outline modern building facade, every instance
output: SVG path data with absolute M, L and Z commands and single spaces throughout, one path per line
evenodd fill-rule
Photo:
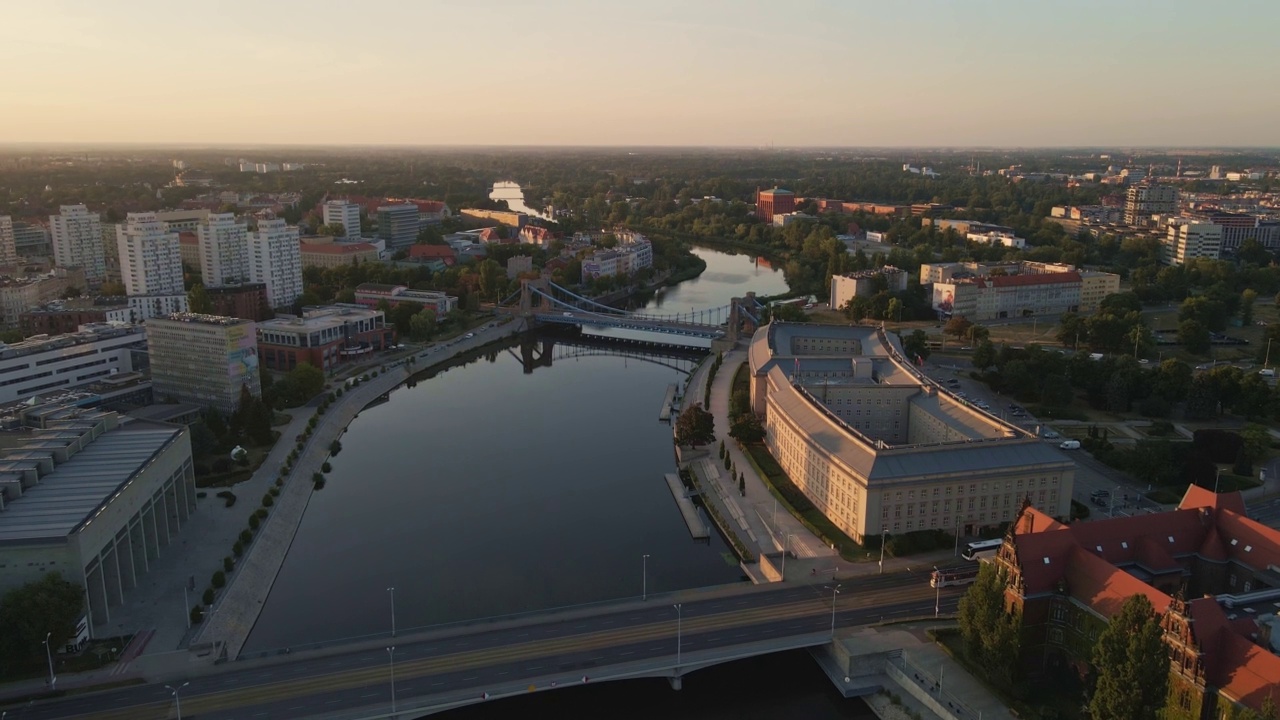
M 342 224 L 344 232 L 339 238 L 349 240 L 359 240 L 361 236 L 360 205 L 346 200 L 331 200 L 324 203 L 322 210 L 323 223 L 327 225 Z
M 211 213 L 197 225 L 199 261 L 204 287 L 220 287 L 238 284 L 249 281 L 249 231 L 246 225 L 237 221 L 234 213 Z
M 0 594 L 54 572 L 84 588 L 91 636 L 116 634 L 108 628 L 112 609 L 122 605 L 177 536 L 197 506 L 189 431 L 185 427 L 139 420 L 124 422 L 112 412 L 78 411 L 26 436 L 18 446 L 9 448 L 0 462 Z
M 330 306 L 306 307 L 300 316 L 282 315 L 258 325 L 258 344 L 261 360 L 269 370 L 290 371 L 301 362 L 306 362 L 327 372 L 346 362 L 367 357 L 374 353 L 391 348 L 395 343 L 394 327 L 387 325 L 384 312 L 358 305 L 339 304 Z
M 1175 511 L 1064 524 L 1025 502 L 993 562 L 1007 572 L 1006 607 L 1020 615 L 1022 664 L 1032 672 L 1080 666 L 1091 660 L 1097 637 L 1131 596 L 1146 596 L 1158 617 L 1170 658 L 1169 692 L 1164 717 L 1192 720 L 1234 718 L 1240 706 L 1259 712 L 1267 701 L 1280 698 L 1280 623 L 1274 602 L 1280 595 L 1280 532 L 1250 519 L 1239 492 L 1219 495 L 1193 484 Z
M 258 229 L 249 237 L 249 281 L 264 284 L 267 305 L 272 308 L 291 306 L 303 293 L 301 250 L 297 226 L 289 226 L 283 218 L 259 220 Z
M 1170 215 L 1178 213 L 1179 189 L 1173 186 L 1143 183 L 1127 189 L 1124 211 L 1124 223 L 1133 227 L 1150 227 L 1154 225 L 1152 215 Z
M 795 212 L 795 196 L 791 191 L 775 188 L 768 190 L 756 190 L 756 204 L 755 213 L 758 218 L 767 223 L 772 223 L 775 215 L 787 214 Z
M 377 237 L 385 241 L 387 250 L 396 250 L 409 247 L 415 243 L 419 232 L 419 212 L 417 206 L 407 203 L 379 207 L 377 212 L 378 222 Z
M 1000 319 L 1081 311 L 1082 278 L 1078 272 L 1045 274 L 995 275 L 933 284 L 933 308 L 940 313 L 964 317 L 972 321 Z
M 774 322 L 757 330 L 749 347 L 752 408 L 765 421 L 766 445 L 793 483 L 841 530 L 860 542 L 872 536 L 934 530 L 969 534 L 1013 519 L 1022 497 L 1030 495 L 1059 516 L 1069 515 L 1075 463 L 1033 434 L 971 406 L 916 371 L 902 356 L 900 347 L 878 327 L 812 325 Z
M 193 313 L 183 313 L 153 318 L 146 323 L 147 344 L 150 356 L 153 391 L 158 400 L 199 404 L 229 414 L 238 409 L 242 388 L 247 387 L 254 396 L 261 396 L 257 348 L 256 324 L 251 320 Z
M 188 302 L 183 281 L 183 273 L 178 233 L 170 231 L 153 213 L 129 213 L 124 224 L 118 228 L 117 241 L 123 282 L 137 321 L 144 321 L 153 317 L 188 311 Z
M 898 292 L 906 290 L 908 281 L 908 273 L 893 266 L 887 265 L 880 268 L 837 275 L 833 275 L 831 282 L 829 307 L 839 310 L 854 297 L 870 297 L 877 292 L 877 287 L 882 287 L 889 292 Z
M 1161 260 L 1166 265 L 1183 265 L 1198 258 L 1219 259 L 1222 243 L 1223 227 L 1213 223 L 1189 221 L 1179 218 L 1171 221 L 1166 230 L 1166 235 L 1161 245 Z
M 21 221 L 14 221 L 13 226 L 15 249 L 16 254 L 21 258 L 49 258 L 53 256 L 52 244 L 48 228 L 36 223 L 29 223 Z
M 53 336 L 35 336 L 18 343 L 0 346 L 0 405 L 81 386 L 113 375 L 133 372 L 135 368 L 134 352 L 146 350 L 146 337 L 141 327 L 129 325 L 94 325 L 83 325 L 76 333 Z
M 7 266 L 15 264 L 18 259 L 13 220 L 8 216 L 0 216 L 0 266 Z
M 96 285 L 102 281 L 106 272 L 105 255 L 101 232 L 101 221 L 98 214 L 90 212 L 84 204 L 60 206 L 60 214 L 50 216 L 50 228 L 55 264 L 62 267 L 83 267 L 87 280 Z
M 392 308 L 402 303 L 410 303 L 434 310 L 438 318 L 457 308 L 459 299 L 441 292 L 413 290 L 406 286 L 371 283 L 365 283 L 358 286 L 355 291 L 356 303 L 366 307 L 375 308 L 381 301 L 386 300 Z

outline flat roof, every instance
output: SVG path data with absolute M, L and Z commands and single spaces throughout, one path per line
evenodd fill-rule
M 89 520 L 137 475 L 153 457 L 177 437 L 183 429 L 170 425 L 135 420 L 103 434 L 66 462 L 60 465 L 0 511 L 0 544 L 34 542 L 65 538 Z

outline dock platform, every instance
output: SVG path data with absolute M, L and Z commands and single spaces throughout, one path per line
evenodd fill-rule
M 677 389 L 677 385 L 673 383 L 668 385 L 661 407 L 658 420 L 665 422 L 670 420 L 671 414 L 672 404 L 674 400 Z
M 702 520 L 695 505 L 685 493 L 683 484 L 678 475 L 674 473 L 666 473 L 664 477 L 669 487 L 693 538 L 698 539 L 705 539 L 710 537 L 710 529 L 706 522 Z

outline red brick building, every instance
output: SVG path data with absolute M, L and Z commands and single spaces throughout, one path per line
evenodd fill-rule
M 766 222 L 772 222 L 774 215 L 785 214 L 795 212 L 795 195 L 790 191 L 774 187 L 772 190 L 756 191 L 756 216 Z
M 1021 510 L 995 559 L 1009 574 L 1006 603 L 1022 612 L 1024 666 L 1044 670 L 1065 664 L 1083 667 L 1089 660 L 1098 635 L 1128 597 L 1145 595 L 1159 614 L 1170 654 L 1170 690 L 1165 718 L 1183 720 L 1215 720 L 1233 715 L 1235 705 L 1259 710 L 1267 697 L 1280 704 L 1280 637 L 1275 602 L 1280 599 L 1280 532 L 1248 518 L 1240 493 L 1218 494 L 1192 485 L 1175 511 L 1064 525 L 1027 504 Z
M 268 319 L 273 316 L 266 299 L 266 285 L 262 283 L 247 283 L 243 285 L 212 288 L 206 288 L 206 292 L 213 304 L 213 314 L 223 316 L 260 321 Z
M 408 258 L 425 262 L 440 260 L 448 266 L 454 266 L 457 260 L 456 253 L 452 248 L 446 245 L 415 244 L 408 248 Z

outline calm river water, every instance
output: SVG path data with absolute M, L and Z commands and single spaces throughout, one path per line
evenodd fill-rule
M 552 364 L 525 374 L 519 346 L 495 351 L 393 391 L 386 402 L 365 409 L 345 433 L 326 488 L 313 496 L 288 555 L 245 648 L 247 654 L 390 631 L 390 587 L 394 587 L 397 630 L 640 595 L 643 555 L 648 554 L 648 591 L 659 592 L 737 581 L 741 574 L 722 540 L 692 541 L 661 475 L 674 469 L 669 426 L 656 421 L 666 385 L 686 379 L 677 369 L 639 360 L 596 354 L 597 350 L 561 344 L 552 349 Z M 753 710 L 788 708 L 814 718 L 863 717 L 860 703 L 842 703 L 812 661 L 802 654 L 733 665 L 688 679 L 681 693 L 643 683 L 624 683 L 487 705 L 483 717 L 516 717 L 543 708 L 628 707 L 642 715 L 660 713 L 673 717 L 774 717 L 788 714 L 753 714 Z M 750 257 L 696 249 L 709 265 L 703 276 L 668 289 L 649 305 L 668 313 L 717 307 L 750 289 L 766 295 L 786 290 L 782 275 Z M 725 714 L 707 713 L 710 692 L 722 703 L 729 686 L 750 691 L 743 704 L 720 705 Z M 777 681 L 780 691 L 763 696 L 749 677 L 762 672 Z M 670 358 L 666 362 L 688 371 L 694 362 Z M 459 717 L 482 717 L 466 710 Z

